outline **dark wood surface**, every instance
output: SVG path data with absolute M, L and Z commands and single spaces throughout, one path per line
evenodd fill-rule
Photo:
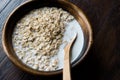
M 120 80 L 120 36 L 120 0 L 69 0 L 78 6 L 83 10 L 91 24 L 93 31 L 93 39 L 94 41 L 92 46 L 87 56 L 81 64 L 72 69 L 72 80 Z M 1 39 L 2 29 L 4 23 L 6 19 L 6 18 L 12 10 L 26 0 L 0 0 L 0 80 L 62 80 L 62 74 L 54 76 L 35 76 L 24 72 L 20 70 L 12 64 L 5 54 L 2 47 L 1 43 Z

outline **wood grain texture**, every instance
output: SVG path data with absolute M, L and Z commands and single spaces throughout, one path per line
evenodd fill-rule
M 11 0 L 8 2 L 8 0 L 2 0 L 0 1 L 1 4 L 0 4 L 1 5 L 0 8 L 2 12 L 0 12 L 0 55 L 2 55 L 2 56 L 0 56 L 0 63 L 2 59 L 4 59 L 5 56 L 4 52 L 3 53 L 2 44 L 1 44 L 1 34 L 2 34 L 2 28 L 5 21 L 8 15 L 10 14 L 11 11 L 16 7 L 21 4 L 21 2 L 25 1 L 25 0 L 13 0 L 12 1 Z M 8 3 L 7 2 L 8 2 Z M 7 5 L 7 6 L 6 6 Z
M 119 38 L 120 32 L 120 0 L 71 0 L 71 2 L 72 2 L 78 6 L 83 10 L 91 24 L 93 30 L 94 42 L 92 47 L 88 54 L 88 55 L 83 62 L 74 68 L 72 70 L 72 79 L 75 80 L 90 80 L 88 79 L 95 80 L 120 80 L 120 36 Z M 5 55 L 1 46 L 1 37 L 0 39 L 0 80 L 49 80 L 62 80 L 62 75 L 58 75 L 49 77 L 40 76 L 36 76 L 28 74 L 18 69 L 13 65 L 11 63 L 7 57 L 5 57 Z M 0 38 L 1 36 L 1 30 L 5 20 L 8 15 L 14 8 L 20 4 L 23 0 L 11 0 L 6 6 L 3 11 L 1 7 L 2 12 L 0 14 Z M 1 4 L 3 2 L 0 2 L 0 6 Z
M 2 11 L 2 9 L 3 11 L 5 7 L 9 4 L 10 0 L 1 0 L 0 3 L 1 4 L 0 7 L 0 14 Z

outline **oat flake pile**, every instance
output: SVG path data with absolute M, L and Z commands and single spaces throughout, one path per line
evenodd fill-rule
M 28 66 L 34 69 L 36 69 L 42 71 L 51 71 L 55 70 L 59 67 L 58 65 L 59 61 L 56 55 L 59 49 L 59 47 L 62 43 L 62 38 L 64 35 L 66 24 L 73 20 L 75 18 L 67 12 L 63 10 L 60 7 L 59 9 L 54 7 L 43 7 L 45 8 L 36 9 L 30 12 L 26 15 L 17 23 L 12 36 L 12 40 L 14 49 L 16 54 L 21 61 Z

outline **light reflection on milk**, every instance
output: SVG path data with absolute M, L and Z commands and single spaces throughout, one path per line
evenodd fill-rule
M 78 56 L 79 56 L 82 50 L 84 43 L 84 37 L 83 32 L 78 22 L 76 21 L 78 20 L 74 20 L 72 21 L 67 25 L 65 30 L 66 30 L 64 34 L 63 41 L 63 42 L 59 49 L 58 56 L 57 54 L 59 61 L 59 68 L 58 69 L 64 68 L 63 67 L 64 53 L 64 47 L 65 47 L 67 43 L 65 43 L 67 40 L 68 44 L 70 41 L 75 35 L 77 32 L 77 37 L 74 44 L 71 49 L 72 49 L 71 52 L 72 50 L 71 58 L 71 62 L 75 61 Z

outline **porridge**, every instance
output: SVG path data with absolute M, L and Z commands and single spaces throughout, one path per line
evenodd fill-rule
M 60 67 L 58 65 L 60 61 L 59 62 L 58 56 L 56 56 L 59 50 L 60 45 L 63 43 L 63 38 L 65 30 L 66 25 L 70 22 L 74 20 L 74 17 L 69 13 L 65 11 L 60 8 L 51 7 L 43 7 L 45 8 L 36 9 L 30 12 L 26 15 L 17 23 L 12 36 L 12 41 L 14 50 L 19 59 L 25 64 L 30 67 L 37 70 L 44 71 L 51 71 L 55 70 Z

